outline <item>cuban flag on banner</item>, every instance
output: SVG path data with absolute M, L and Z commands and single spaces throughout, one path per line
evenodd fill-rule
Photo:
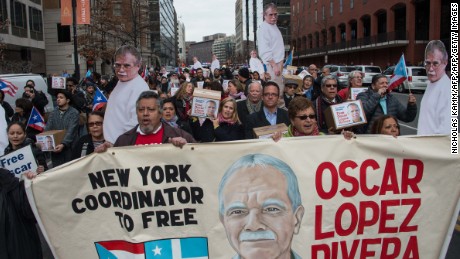
M 392 90 L 405 81 L 408 77 L 405 63 L 404 54 L 403 54 L 400 59 L 394 70 L 393 74 L 390 79 L 390 82 L 388 87 L 388 91 L 390 91 Z
M 135 244 L 125 241 L 105 241 L 96 243 L 96 249 L 100 259 L 170 259 L 208 259 L 208 249 L 207 238 L 203 237 L 194 237 L 190 238 L 168 239 L 158 240 Z
M 38 110 L 34 106 L 32 109 L 27 125 L 27 127 L 30 127 L 35 129 L 41 132 L 44 130 L 45 126 L 44 118 L 43 117 Z
M 97 111 L 103 108 L 106 104 L 108 102 L 106 97 L 103 94 L 98 87 L 96 87 L 96 91 L 93 100 L 93 106 L 92 110 L 95 111 Z
M 14 97 L 18 89 L 15 85 L 8 81 L 1 79 L 0 80 L 0 90 L 1 90 L 6 94 L 10 95 L 10 96 Z

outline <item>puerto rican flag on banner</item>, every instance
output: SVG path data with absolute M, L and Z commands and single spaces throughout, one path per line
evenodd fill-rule
M 405 63 L 404 54 L 403 54 L 400 59 L 394 70 L 393 74 L 391 77 L 390 82 L 388 87 L 388 91 L 390 91 L 392 90 L 405 81 L 408 77 Z
M 14 97 L 18 89 L 15 85 L 10 82 L 3 79 L 0 79 L 0 90 L 4 92 L 4 93 L 9 95 L 13 97 Z
M 43 117 L 38 110 L 34 106 L 32 109 L 27 125 L 27 127 L 30 127 L 35 129 L 41 132 L 44 130 L 45 126 L 44 118 Z
M 168 239 L 158 240 L 141 243 L 131 243 L 123 240 L 117 241 L 104 241 L 95 243 L 96 249 L 100 259 L 208 259 L 208 247 L 207 238 L 203 237 L 190 237 L 192 238 Z
M 106 104 L 107 103 L 107 99 L 103 94 L 98 87 L 96 87 L 96 91 L 93 100 L 93 106 L 92 110 L 95 111 L 101 110 Z

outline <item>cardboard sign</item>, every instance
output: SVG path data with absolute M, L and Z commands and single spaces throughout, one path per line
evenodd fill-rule
M 66 89 L 66 78 L 64 77 L 52 77 L 52 88 L 55 89 Z
M 262 139 L 266 139 L 271 138 L 271 136 L 275 133 L 281 131 L 283 135 L 284 134 L 288 131 L 288 127 L 283 123 L 279 123 L 281 124 L 272 125 L 261 127 L 255 128 L 253 129 L 254 133 L 256 136 L 256 138 Z
M 220 101 L 221 96 L 221 92 L 212 90 L 202 89 L 195 89 L 193 93 L 192 110 L 191 115 L 193 116 L 202 117 L 217 118 L 218 109 Z
M 325 117 L 328 128 L 332 127 L 336 130 L 355 126 L 367 123 L 366 117 L 360 100 L 354 100 L 356 101 L 351 101 L 329 106 L 325 111 Z
M 303 70 L 296 76 L 298 76 L 303 79 L 306 75 L 311 75 L 307 70 Z
M 49 131 L 46 131 L 36 135 L 37 143 L 41 144 L 41 150 L 44 151 L 53 151 L 57 145 L 61 144 L 65 134 L 65 130 L 53 130 Z
M 0 157 L 0 166 L 8 170 L 17 177 L 20 178 L 22 174 L 28 171 L 33 171 L 34 173 L 37 169 L 37 164 L 30 145 L 27 146 L 6 155 Z
M 357 95 L 362 92 L 365 92 L 369 89 L 366 87 L 361 87 L 357 88 L 350 88 L 350 96 L 351 100 L 356 100 Z
M 296 83 L 299 85 L 297 86 L 302 86 L 303 84 L 303 78 L 302 78 L 297 75 L 292 75 L 286 74 L 288 75 L 283 75 L 283 82 L 284 82 L 288 79 L 296 81 Z

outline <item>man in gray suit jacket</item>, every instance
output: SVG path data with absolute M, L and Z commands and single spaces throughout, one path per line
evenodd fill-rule
M 246 139 L 251 139 L 255 138 L 253 130 L 255 128 L 283 123 L 289 126 L 290 122 L 287 111 L 283 109 L 277 108 L 279 96 L 280 89 L 277 83 L 272 81 L 268 81 L 264 87 L 262 96 L 263 106 L 261 110 L 257 112 L 251 114 L 247 117 L 245 127 L 245 135 Z

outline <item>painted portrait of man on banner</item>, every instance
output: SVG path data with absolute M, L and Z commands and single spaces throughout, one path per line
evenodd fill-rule
M 219 185 L 219 206 L 220 220 L 224 226 L 229 243 L 237 253 L 233 258 L 301 258 L 290 248 L 294 234 L 298 234 L 304 212 L 296 176 L 291 168 L 284 162 L 272 156 L 261 154 L 250 154 L 240 158 L 227 169 Z

